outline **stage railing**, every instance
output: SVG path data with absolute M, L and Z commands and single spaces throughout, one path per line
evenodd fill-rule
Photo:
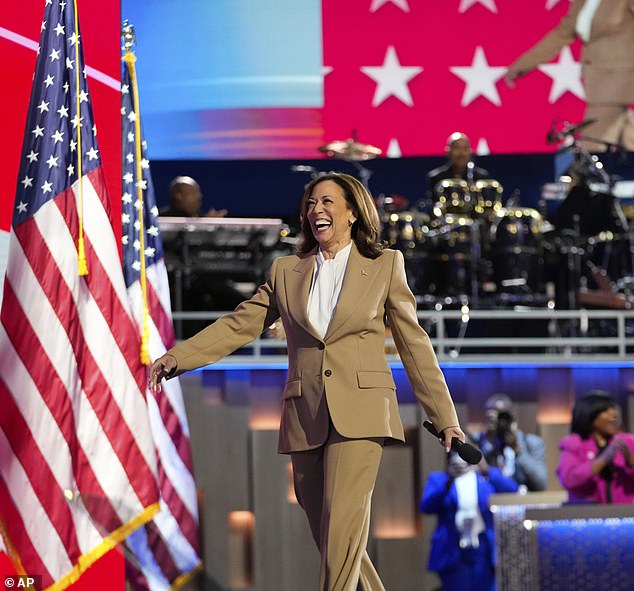
M 494 360 L 553 364 L 586 361 L 608 361 L 621 362 L 634 359 L 634 316 L 631 311 L 615 310 L 559 310 L 516 308 L 507 310 L 422 310 L 418 312 L 419 322 L 429 334 L 440 362 L 485 362 Z M 226 358 L 223 363 L 234 364 L 247 363 L 251 365 L 286 364 L 286 342 L 279 327 L 272 327 L 271 331 Z M 224 312 L 173 312 L 177 335 L 185 334 L 182 330 L 188 321 L 210 322 L 221 316 Z M 399 363 L 394 342 L 388 333 L 386 337 L 386 352 L 391 363 Z

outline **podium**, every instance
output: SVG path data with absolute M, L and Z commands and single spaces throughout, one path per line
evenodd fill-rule
M 490 504 L 494 516 L 497 560 L 496 575 L 498 591 L 558 591 L 572 589 L 576 591 L 595 591 L 608 588 L 612 591 L 631 591 L 634 587 L 634 570 L 631 565 L 634 549 L 634 504 L 567 504 L 566 492 L 545 491 L 541 493 L 491 495 Z

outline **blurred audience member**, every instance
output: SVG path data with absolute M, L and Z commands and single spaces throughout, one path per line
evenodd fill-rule
M 529 491 L 540 491 L 546 489 L 548 480 L 547 469 L 545 462 L 545 448 L 543 439 L 537 435 L 524 432 L 517 427 L 516 419 L 513 413 L 513 405 L 511 400 L 506 394 L 498 393 L 489 397 L 485 403 L 485 407 L 487 422 L 487 430 L 477 435 L 477 442 L 485 457 L 490 465 L 499 467 L 505 475 L 512 478 L 522 487 Z
M 517 492 L 518 486 L 514 480 L 503 475 L 498 468 L 488 465 L 484 458 L 475 466 L 468 464 L 454 452 L 449 452 L 447 459 L 447 468 L 445 472 L 431 472 L 425 484 L 419 507 L 423 513 L 437 515 L 436 527 L 432 537 L 428 565 L 428 570 L 437 572 L 441 580 L 443 591 L 495 591 L 495 547 L 493 518 L 488 503 L 490 494 Z
M 561 453 L 557 474 L 563 486 L 568 492 L 570 502 L 618 503 L 634 503 L 634 435 L 620 431 L 621 423 L 621 413 L 617 401 L 610 393 L 600 390 L 592 390 L 580 398 L 574 406 L 571 427 L 571 434 L 560 442 Z

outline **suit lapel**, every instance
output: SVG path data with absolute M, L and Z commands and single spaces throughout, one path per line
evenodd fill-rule
M 325 336 L 324 341 L 332 338 L 345 322 L 359 307 L 364 300 L 367 289 L 372 285 L 377 269 L 376 263 L 380 259 L 369 259 L 364 257 L 359 253 L 355 243 L 353 242 L 347 265 L 341 290 L 334 314 Z
M 317 338 L 321 339 L 310 322 L 307 315 L 308 299 L 313 276 L 317 247 L 305 256 L 300 259 L 294 268 L 287 273 L 286 282 L 286 293 L 288 308 L 291 315 L 295 320 L 309 332 Z

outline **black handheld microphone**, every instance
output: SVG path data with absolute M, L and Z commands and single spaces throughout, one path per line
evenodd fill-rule
M 457 438 L 453 436 L 451 443 L 451 449 L 454 451 L 466 462 L 473 465 L 478 464 L 482 458 L 482 454 L 480 450 L 471 444 L 462 442 Z M 423 426 L 434 436 L 442 440 L 442 437 L 433 424 L 429 420 L 423 421 Z

